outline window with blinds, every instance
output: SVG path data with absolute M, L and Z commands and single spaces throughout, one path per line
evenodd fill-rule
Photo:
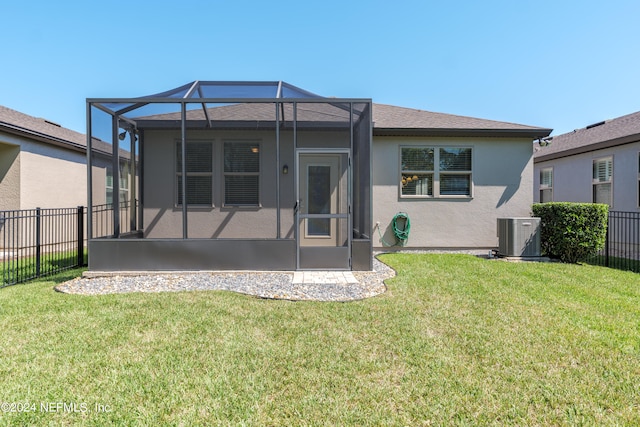
M 472 148 L 466 147 L 401 147 L 401 174 L 400 179 L 401 197 L 439 197 L 472 196 Z
M 449 196 L 454 195 L 471 196 L 471 148 L 444 147 L 439 149 L 440 190 L 440 195 Z
M 260 145 L 256 142 L 224 142 L 224 204 L 230 206 L 259 206 L 259 200 Z
M 435 149 L 431 147 L 403 147 L 401 150 L 401 196 L 433 196 L 433 185 Z
M 186 147 L 186 199 L 187 205 L 200 206 L 213 206 L 213 144 L 210 142 L 187 142 Z M 182 205 L 183 201 L 182 184 L 183 177 L 182 164 L 182 150 L 181 143 L 176 143 L 176 205 Z
M 593 162 L 593 178 L 592 182 L 593 190 L 593 203 L 603 203 L 611 206 L 612 202 L 612 184 L 613 168 L 612 157 L 606 157 L 608 158 L 595 159 Z
M 553 199 L 553 169 L 551 168 L 540 169 L 540 202 L 542 203 L 551 202 Z

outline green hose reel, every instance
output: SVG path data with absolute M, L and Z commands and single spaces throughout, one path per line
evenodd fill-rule
M 380 240 L 384 246 L 404 246 L 409 236 L 410 228 L 410 220 L 408 214 L 403 212 L 399 212 L 393 217 L 392 224 L 392 228 L 396 241 L 394 244 L 390 244 L 384 240 L 379 225 L 378 228 L 378 232 L 380 236 Z

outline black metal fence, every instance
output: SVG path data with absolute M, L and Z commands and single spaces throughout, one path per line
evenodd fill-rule
M 607 234 L 605 247 L 589 260 L 588 263 L 624 270 L 628 270 L 636 272 L 640 272 L 640 213 L 636 212 L 609 211 Z
M 82 206 L 75 208 L 68 208 L 17 210 L 0 211 L 0 288 L 85 265 L 86 261 L 86 239 L 87 209 Z M 92 210 L 93 236 L 98 237 L 113 235 L 113 205 L 95 205 Z M 129 203 L 121 203 L 120 214 L 125 225 L 131 214 Z
M 84 264 L 84 236 L 85 208 L 81 206 L 76 208 L 70 208 L 15 210 L 0 212 L 0 261 L 2 274 L 0 286 L 5 286 L 52 274 L 63 270 L 76 267 Z

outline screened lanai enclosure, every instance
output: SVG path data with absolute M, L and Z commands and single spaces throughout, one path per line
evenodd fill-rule
M 283 82 L 223 82 L 197 81 L 169 91 L 147 97 L 87 100 L 89 209 L 109 212 L 107 216 L 89 212 L 89 269 L 96 271 L 211 270 L 303 270 L 307 269 L 368 270 L 372 269 L 371 212 L 371 100 L 321 97 Z

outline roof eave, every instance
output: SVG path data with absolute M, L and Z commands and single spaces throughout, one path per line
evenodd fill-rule
M 529 138 L 534 139 L 546 137 L 552 132 L 552 129 L 539 128 L 529 129 L 473 129 L 451 128 L 377 128 L 374 124 L 373 133 L 374 136 L 449 136 L 472 137 L 504 137 Z
M 534 161 L 535 163 L 547 161 L 579 154 L 581 154 L 597 150 L 609 148 L 636 142 L 640 142 L 640 133 L 629 135 L 609 140 L 569 149 L 547 154 L 534 155 Z
M 80 152 L 86 152 L 86 146 L 60 138 L 27 129 L 4 122 L 0 122 L 0 129 L 12 134 L 29 138 L 33 140 L 58 146 Z

